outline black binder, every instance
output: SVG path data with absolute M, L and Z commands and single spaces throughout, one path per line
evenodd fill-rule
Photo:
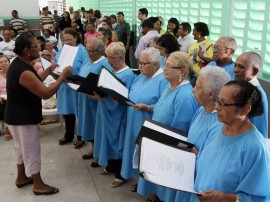
M 184 132 L 168 126 L 166 125 L 150 119 L 146 119 L 143 126 L 142 126 L 138 136 L 135 142 L 136 144 L 140 145 L 141 143 L 142 137 L 146 137 L 152 140 L 168 145 L 174 147 L 183 149 L 187 149 L 189 152 L 194 146 L 194 145 L 190 143 L 180 139 L 180 136 L 187 137 L 187 133 Z M 149 122 L 161 127 L 165 129 L 173 132 L 179 135 L 179 139 L 175 137 L 173 137 L 167 134 L 153 129 L 148 127 L 144 126 L 146 122 Z

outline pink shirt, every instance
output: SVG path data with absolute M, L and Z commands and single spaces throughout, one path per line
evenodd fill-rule
M 91 38 L 97 38 L 98 36 L 98 32 L 96 32 L 92 34 L 88 32 L 84 34 L 84 38 L 85 36 L 86 40 L 89 40 Z
M 4 78 L 1 74 L 0 77 L 0 93 L 5 94 L 6 94 L 6 78 Z

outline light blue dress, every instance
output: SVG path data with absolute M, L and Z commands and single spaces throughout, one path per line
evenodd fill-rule
M 79 92 L 78 95 L 78 118 L 77 135 L 82 136 L 82 140 L 86 141 L 93 140 L 94 136 L 96 120 L 97 105 L 98 103 L 97 101 L 92 99 L 87 95 Z M 103 55 L 100 59 L 95 62 L 91 64 L 89 60 L 86 60 L 81 69 L 79 73 L 79 75 L 85 78 L 87 77 L 90 72 L 94 73 L 99 75 L 102 67 L 103 66 L 108 69 L 111 70 L 111 66 L 109 64 L 107 59 Z
M 113 102 L 111 97 L 107 96 L 103 100 L 98 102 L 96 121 L 94 141 L 94 157 L 99 159 L 99 165 L 105 166 L 108 164 L 108 160 L 113 159 L 121 159 L 123 155 L 124 140 L 126 127 L 127 113 L 127 107 Z M 129 89 L 135 77 L 131 69 L 127 67 L 121 71 L 114 73 L 117 77 L 125 83 L 127 88 Z
M 127 109 L 127 125 L 125 135 L 125 139 L 123 157 L 121 172 L 121 176 L 126 179 L 128 179 L 134 176 L 138 176 L 138 170 L 133 168 L 132 164 L 132 160 L 135 147 L 135 141 L 142 126 L 145 119 L 147 118 L 151 119 L 153 112 L 135 110 L 133 107 L 129 106 Z M 164 79 L 163 71 L 160 69 L 158 74 L 154 75 L 152 78 L 148 78 L 142 74 L 136 77 L 131 87 L 129 95 L 130 100 L 137 104 L 143 103 L 149 105 L 153 108 L 159 99 L 163 91 L 166 87 L 168 85 L 168 81 Z
M 70 88 L 67 84 L 67 82 L 63 82 L 57 92 L 57 108 L 58 114 L 68 115 L 69 114 L 77 114 L 78 100 L 78 92 Z M 76 47 L 78 47 L 78 51 L 74 60 L 72 67 L 72 74 L 77 76 L 79 72 L 82 65 L 85 61 L 85 60 L 89 60 L 89 58 L 84 46 L 80 44 Z M 55 57 L 54 61 L 57 62 L 60 56 L 62 50 L 61 48 Z
M 268 138 L 268 100 L 265 92 L 261 86 L 257 86 L 258 89 L 261 93 L 262 94 L 263 108 L 264 111 L 262 115 L 258 116 L 256 116 L 252 118 L 251 119 L 252 124 L 255 125 L 258 130 L 262 133 L 265 138 Z
M 195 190 L 200 191 L 217 190 L 225 193 L 238 194 L 241 202 L 270 202 L 270 157 L 269 150 L 266 145 L 265 139 L 256 128 L 254 128 L 244 133 L 234 136 L 227 136 L 222 131 L 223 124 L 218 122 L 210 129 L 209 137 L 202 151 L 199 155 L 197 159 L 196 169 Z M 198 198 L 193 193 L 190 202 L 199 202 Z
M 187 139 L 190 143 L 194 144 L 196 148 L 200 151 L 202 150 L 203 146 L 204 145 L 209 133 L 209 130 L 216 121 L 217 123 L 217 113 L 218 112 L 214 111 L 211 113 L 206 112 L 204 108 L 205 107 L 200 107 L 196 112 L 194 116 L 188 133 L 188 137 Z M 177 191 L 175 202 L 188 202 L 190 199 L 191 195 L 192 194 L 187 192 L 181 191 Z
M 173 90 L 171 90 L 168 88 L 165 89 L 161 97 L 157 103 L 154 108 L 153 118 L 152 119 L 182 131 L 188 132 L 190 125 L 192 119 L 195 113 L 198 108 L 198 104 L 196 101 L 192 92 L 192 87 L 189 82 L 183 80 L 183 84 Z M 176 196 L 176 190 L 160 186 L 152 183 L 140 177 L 139 179 L 137 191 L 140 195 L 147 195 L 155 193 L 163 201 L 174 201 Z
M 234 80 L 235 77 L 234 72 L 234 63 L 235 62 L 231 61 L 232 62 L 226 65 L 221 67 L 219 65 L 219 67 L 223 69 L 230 75 L 232 81 L 233 80 Z M 216 63 L 216 61 L 213 61 L 209 63 L 208 62 L 207 66 L 218 66 Z

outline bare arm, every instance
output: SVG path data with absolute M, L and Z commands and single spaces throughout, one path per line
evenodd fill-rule
M 55 68 L 59 65 L 57 63 L 53 63 L 53 64 L 44 70 L 39 76 L 41 77 L 41 81 L 43 82 L 51 72 L 55 70 Z
M 19 79 L 19 83 L 24 87 L 34 94 L 43 99 L 47 99 L 49 98 L 56 93 L 61 84 L 67 77 L 71 75 L 72 71 L 72 70 L 71 66 L 69 66 L 65 68 L 59 78 L 57 79 L 55 83 L 54 83 L 48 87 L 47 87 L 35 76 L 33 72 L 29 71 L 24 71 L 21 75 Z

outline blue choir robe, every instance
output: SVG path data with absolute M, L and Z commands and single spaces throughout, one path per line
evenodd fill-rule
M 107 166 L 108 160 L 113 159 L 121 159 L 123 154 L 124 140 L 126 127 L 127 111 L 127 107 L 123 105 L 113 102 L 111 97 L 107 96 L 103 100 L 98 102 L 96 121 L 94 141 L 94 157 L 99 159 L 99 164 L 103 166 Z M 130 89 L 132 83 L 135 77 L 132 71 L 129 67 L 127 67 L 113 74 L 125 83 L 127 88 Z
M 255 127 L 247 132 L 234 136 L 227 136 L 222 131 L 223 123 L 216 122 L 209 131 L 209 135 L 203 149 L 199 154 L 196 164 L 196 173 L 194 190 L 199 191 L 215 190 L 238 195 L 241 201 L 246 202 L 270 202 L 270 154 L 266 144 L 265 138 L 262 135 Z M 189 202 L 199 202 L 198 198 L 193 193 Z
M 195 145 L 195 146 L 199 151 L 202 150 L 204 144 L 206 139 L 207 139 L 209 133 L 208 132 L 212 125 L 216 122 L 217 122 L 217 114 L 216 110 L 211 113 L 207 112 L 206 112 L 204 107 L 200 107 L 196 112 L 192 120 L 188 134 L 188 136 L 187 141 Z M 191 193 L 186 192 L 182 191 L 177 191 L 175 202 L 186 202 L 190 201 Z
M 140 111 L 136 110 L 130 105 L 127 109 L 127 125 L 126 129 L 123 156 L 121 172 L 121 176 L 126 179 L 128 179 L 134 176 L 138 176 L 138 170 L 133 168 L 132 164 L 132 160 L 135 147 L 135 141 L 137 137 L 143 123 L 146 118 L 151 119 L 153 113 L 144 110 Z M 155 105 L 159 99 L 162 93 L 168 84 L 168 81 L 164 79 L 163 70 L 159 69 L 152 78 L 148 78 L 142 74 L 136 77 L 131 87 L 129 94 L 129 99 L 135 103 L 139 104 L 143 103 L 149 105 L 153 109 Z
M 78 100 L 78 92 L 70 88 L 67 84 L 67 82 L 63 82 L 59 88 L 57 92 L 57 110 L 59 114 L 67 115 L 70 114 L 77 114 Z M 76 47 L 78 47 L 78 51 L 75 57 L 72 67 L 72 74 L 77 76 L 79 72 L 82 65 L 85 61 L 85 60 L 89 60 L 89 57 L 83 45 L 80 44 Z M 60 56 L 62 49 L 59 51 L 55 57 L 55 62 L 57 62 Z
M 163 69 L 164 69 L 165 64 L 166 60 L 166 57 L 162 56 L 161 55 L 160 64 L 160 68 Z
M 82 136 L 82 140 L 86 141 L 93 140 L 94 138 L 95 127 L 96 121 L 96 117 L 97 107 L 98 101 L 94 100 L 88 95 L 79 92 L 78 95 L 78 115 L 77 132 L 78 136 Z M 85 78 L 87 77 L 90 72 L 94 73 L 99 75 L 102 67 L 103 66 L 108 69 L 111 70 L 111 66 L 109 64 L 107 59 L 103 55 L 101 58 L 91 64 L 89 60 L 86 60 L 81 69 L 79 73 L 79 75 Z
M 265 138 L 268 138 L 268 101 L 267 96 L 265 92 L 262 87 L 261 87 L 257 78 L 256 77 L 249 81 L 251 83 L 258 88 L 259 91 L 261 92 L 263 105 L 263 111 L 264 111 L 262 115 L 251 118 L 251 123 L 256 126 L 256 127 L 262 134 Z
M 216 61 L 213 61 L 209 63 L 208 62 L 207 66 L 217 66 L 223 69 L 231 76 L 231 80 L 234 80 L 235 77 L 234 72 L 234 62 L 232 61 L 228 64 L 221 67 L 216 64 Z
M 157 103 L 154 108 L 153 118 L 152 119 L 182 131 L 188 132 L 192 119 L 194 115 L 198 108 L 198 104 L 196 101 L 192 92 L 192 87 L 188 81 L 183 81 L 180 86 L 172 90 L 168 88 L 165 89 L 161 97 Z M 137 191 L 140 195 L 148 195 L 153 193 L 157 194 L 160 199 L 164 201 L 174 201 L 176 196 L 176 190 L 160 186 L 152 183 L 140 177 L 139 180 Z

